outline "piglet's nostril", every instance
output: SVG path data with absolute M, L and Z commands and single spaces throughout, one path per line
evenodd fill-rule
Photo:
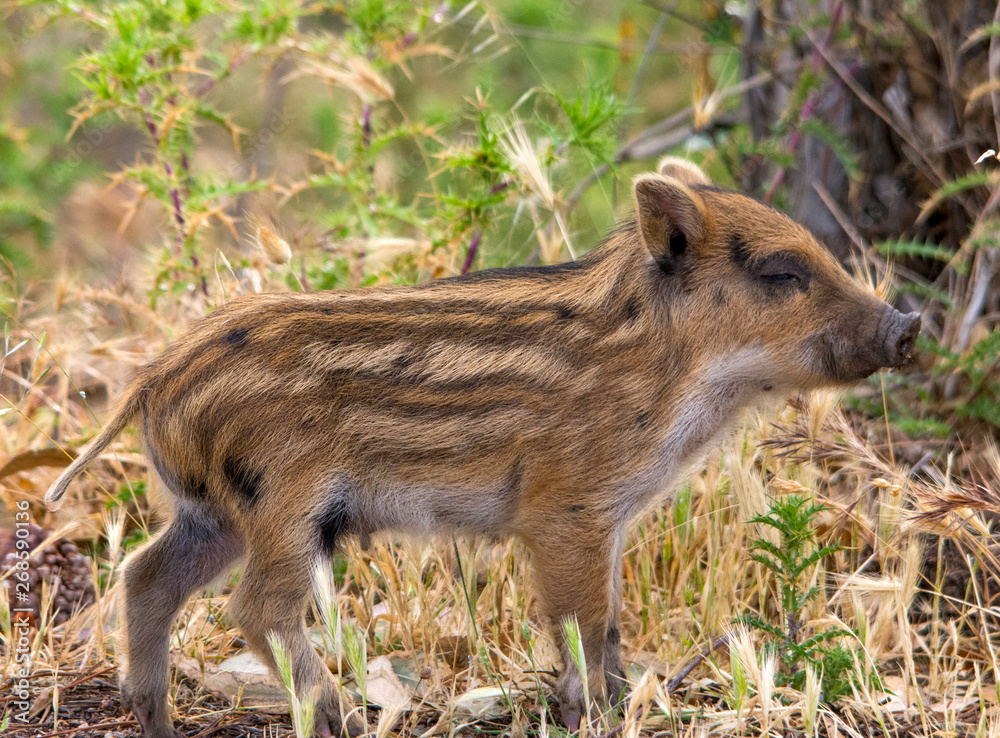
M 897 365 L 902 365 L 909 361 L 921 326 L 921 317 L 919 313 L 909 313 L 909 314 L 901 316 L 899 337 L 896 342 L 897 361 Z

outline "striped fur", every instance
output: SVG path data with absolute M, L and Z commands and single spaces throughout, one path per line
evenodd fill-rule
M 660 174 L 636 178 L 637 220 L 625 223 L 598 248 L 575 262 L 547 267 L 490 270 L 412 287 L 241 297 L 204 319 L 137 375 L 108 427 L 54 485 L 46 500 L 55 505 L 72 478 L 132 419 L 139 421 L 151 465 L 176 498 L 174 522 L 126 568 L 127 673 L 122 692 L 150 737 L 172 735 L 166 706 L 167 642 L 171 618 L 190 592 L 245 557 L 245 571 L 230 608 L 252 646 L 268 660 L 267 631 L 277 631 L 292 652 L 297 686 L 323 685 L 316 734 L 358 733 L 363 726 L 340 723 L 341 699 L 302 631 L 311 561 L 334 550 L 340 537 L 387 530 L 454 530 L 490 536 L 518 535 L 532 551 L 541 603 L 552 621 L 575 614 L 582 629 L 592 695 L 619 699 L 625 674 L 618 647 L 619 565 L 627 522 L 668 490 L 745 408 L 768 396 L 853 381 L 906 358 L 918 319 L 900 314 L 857 285 L 808 233 L 775 211 L 739 194 L 715 188 L 692 164 L 667 163 Z M 586 709 L 579 676 L 566 659 L 560 691 L 564 721 L 574 727 Z

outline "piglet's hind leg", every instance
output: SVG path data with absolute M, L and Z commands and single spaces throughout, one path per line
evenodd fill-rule
M 169 715 L 168 699 L 169 679 L 169 636 L 171 624 L 179 609 L 193 592 L 208 584 L 227 569 L 241 554 L 241 544 L 234 534 L 203 511 L 191 512 L 178 505 L 174 519 L 168 528 L 131 559 L 125 566 L 125 611 L 126 669 L 121 681 L 122 705 L 135 714 L 146 738 L 174 738 L 175 734 Z

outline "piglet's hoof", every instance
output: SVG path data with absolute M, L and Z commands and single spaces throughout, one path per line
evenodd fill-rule
M 346 724 L 342 724 L 340 708 L 335 703 L 330 702 L 318 705 L 312 734 L 317 738 L 358 738 L 367 732 L 367 726 L 357 713 L 349 714 L 346 719 Z
M 581 712 L 578 708 L 567 707 L 565 708 L 561 708 L 560 712 L 563 725 L 571 732 L 576 732 L 580 729 L 581 716 Z

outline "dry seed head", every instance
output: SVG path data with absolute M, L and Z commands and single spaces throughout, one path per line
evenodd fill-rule
M 324 559 L 318 559 L 314 562 L 311 572 L 315 600 L 326 632 L 335 650 L 339 651 L 339 611 L 337 607 L 333 577 L 329 562 Z
M 765 734 L 769 732 L 770 724 L 770 713 L 772 705 L 772 699 L 777 671 L 777 654 L 770 650 L 763 658 L 760 668 L 760 680 L 756 685 L 759 693 L 762 715 L 762 724 Z
M 770 481 L 771 486 L 783 493 L 790 493 L 799 494 L 811 498 L 813 495 L 811 490 L 795 480 L 776 478 Z
M 873 482 L 880 492 L 877 535 L 878 533 L 878 542 L 879 558 L 883 563 L 892 555 L 891 551 L 894 547 L 893 541 L 898 535 L 900 531 L 900 524 L 904 517 L 904 497 L 900 486 L 888 482 L 884 479 L 879 478 Z
M 844 586 L 845 590 L 851 591 L 852 596 L 856 594 L 862 598 L 866 595 L 874 595 L 897 594 L 904 588 L 901 580 L 896 577 L 856 574 L 851 576 Z M 845 577 L 843 575 L 839 575 L 835 578 Z
M 351 77 L 345 79 L 346 86 L 353 90 L 363 98 L 367 95 L 384 100 L 391 100 L 394 96 L 394 89 L 390 83 L 377 73 L 365 57 L 361 56 L 355 56 L 348 60 L 346 66 Z
M 391 84 L 379 74 L 363 56 L 356 56 L 338 64 L 339 59 L 308 60 L 303 68 L 287 76 L 283 82 L 300 76 L 313 75 L 327 80 L 335 85 L 353 91 L 362 101 L 379 100 L 393 100 L 394 90 Z
M 806 425 L 811 441 L 819 438 L 828 420 L 840 406 L 842 394 L 839 390 L 817 390 L 810 393 L 806 411 Z
M 871 632 L 871 627 L 869 622 L 867 610 L 863 602 L 861 594 L 857 591 L 851 591 L 851 606 L 853 617 L 853 631 L 860 635 L 863 647 L 867 653 L 872 653 Z
M 988 537 L 993 536 L 981 517 L 975 512 L 1000 513 L 1000 494 L 985 485 L 961 484 L 957 487 L 951 484 L 949 479 L 947 483 L 941 486 L 917 485 L 913 491 L 914 501 L 919 512 L 912 520 L 924 531 L 949 535 L 957 535 L 956 526 L 967 528 L 977 536 Z
M 108 545 L 108 551 L 111 557 L 110 565 L 112 569 L 114 568 L 120 558 L 122 549 L 121 544 L 123 536 L 125 521 L 125 516 L 122 508 L 115 508 L 114 510 L 102 512 L 102 522 L 101 526 L 104 532 Z
M 924 561 L 925 540 L 921 537 L 914 536 L 907 541 L 902 551 L 896 568 L 897 576 L 900 581 L 900 587 L 896 594 L 897 607 L 900 613 L 908 613 L 915 597 L 920 587 Z
M 65 302 L 69 292 L 69 286 L 63 277 L 57 281 L 56 288 L 56 292 L 54 300 L 54 311 L 58 313 Z
M 879 275 L 874 287 L 875 294 L 882 299 L 888 301 L 892 296 L 894 290 L 895 276 L 895 268 L 891 262 L 887 262 L 885 268 Z
M 558 261 L 562 243 L 565 242 L 572 258 L 576 258 L 562 212 L 562 203 L 558 200 L 549 180 L 548 174 L 530 139 L 522 122 L 518 118 L 506 127 L 499 140 L 500 146 L 520 178 L 526 190 L 535 196 L 552 215 L 554 223 L 549 225 L 547 229 L 537 228 L 537 236 L 543 253 L 543 260 L 547 263 Z M 532 214 L 536 221 L 536 227 L 540 224 L 532 206 Z
M 290 245 L 271 228 L 256 219 L 253 223 L 257 245 L 271 263 L 275 265 L 281 265 L 289 262 L 292 254 Z
M 860 260 L 853 260 L 852 265 L 853 276 L 856 282 L 866 287 L 882 300 L 889 301 L 892 295 L 895 278 L 895 270 L 891 262 L 885 262 L 884 267 L 877 274 L 868 268 L 868 258 Z
M 388 704 L 384 704 L 379 714 L 375 738 L 386 738 L 400 716 L 409 706 L 409 700 L 405 698 L 405 695 L 397 695 L 397 699 L 388 700 Z
M 822 688 L 820 679 L 811 663 L 807 663 L 804 690 L 803 720 L 808 734 L 817 735 L 817 719 Z
M 655 672 L 648 670 L 641 677 L 639 682 L 633 690 L 626 709 L 624 734 L 628 736 L 637 735 L 639 731 L 639 722 L 647 710 L 648 705 L 652 701 L 656 694 L 658 682 Z
M 513 167 L 518 173 L 526 189 L 538 198 L 547 210 L 555 212 L 557 205 L 556 195 L 549 181 L 548 175 L 532 143 L 522 122 L 515 118 L 504 130 L 499 141 L 501 148 Z
M 756 646 L 751 633 L 744 624 L 738 624 L 727 631 L 730 654 L 730 659 L 736 659 L 749 679 L 759 691 L 762 678 L 762 670 L 757 658 Z
M 746 521 L 766 512 L 768 505 L 763 483 L 760 475 L 753 466 L 753 457 L 744 458 L 735 444 L 728 447 L 723 461 L 738 505 L 740 519 Z M 755 534 L 775 544 L 778 543 L 777 531 L 769 526 L 757 526 Z

